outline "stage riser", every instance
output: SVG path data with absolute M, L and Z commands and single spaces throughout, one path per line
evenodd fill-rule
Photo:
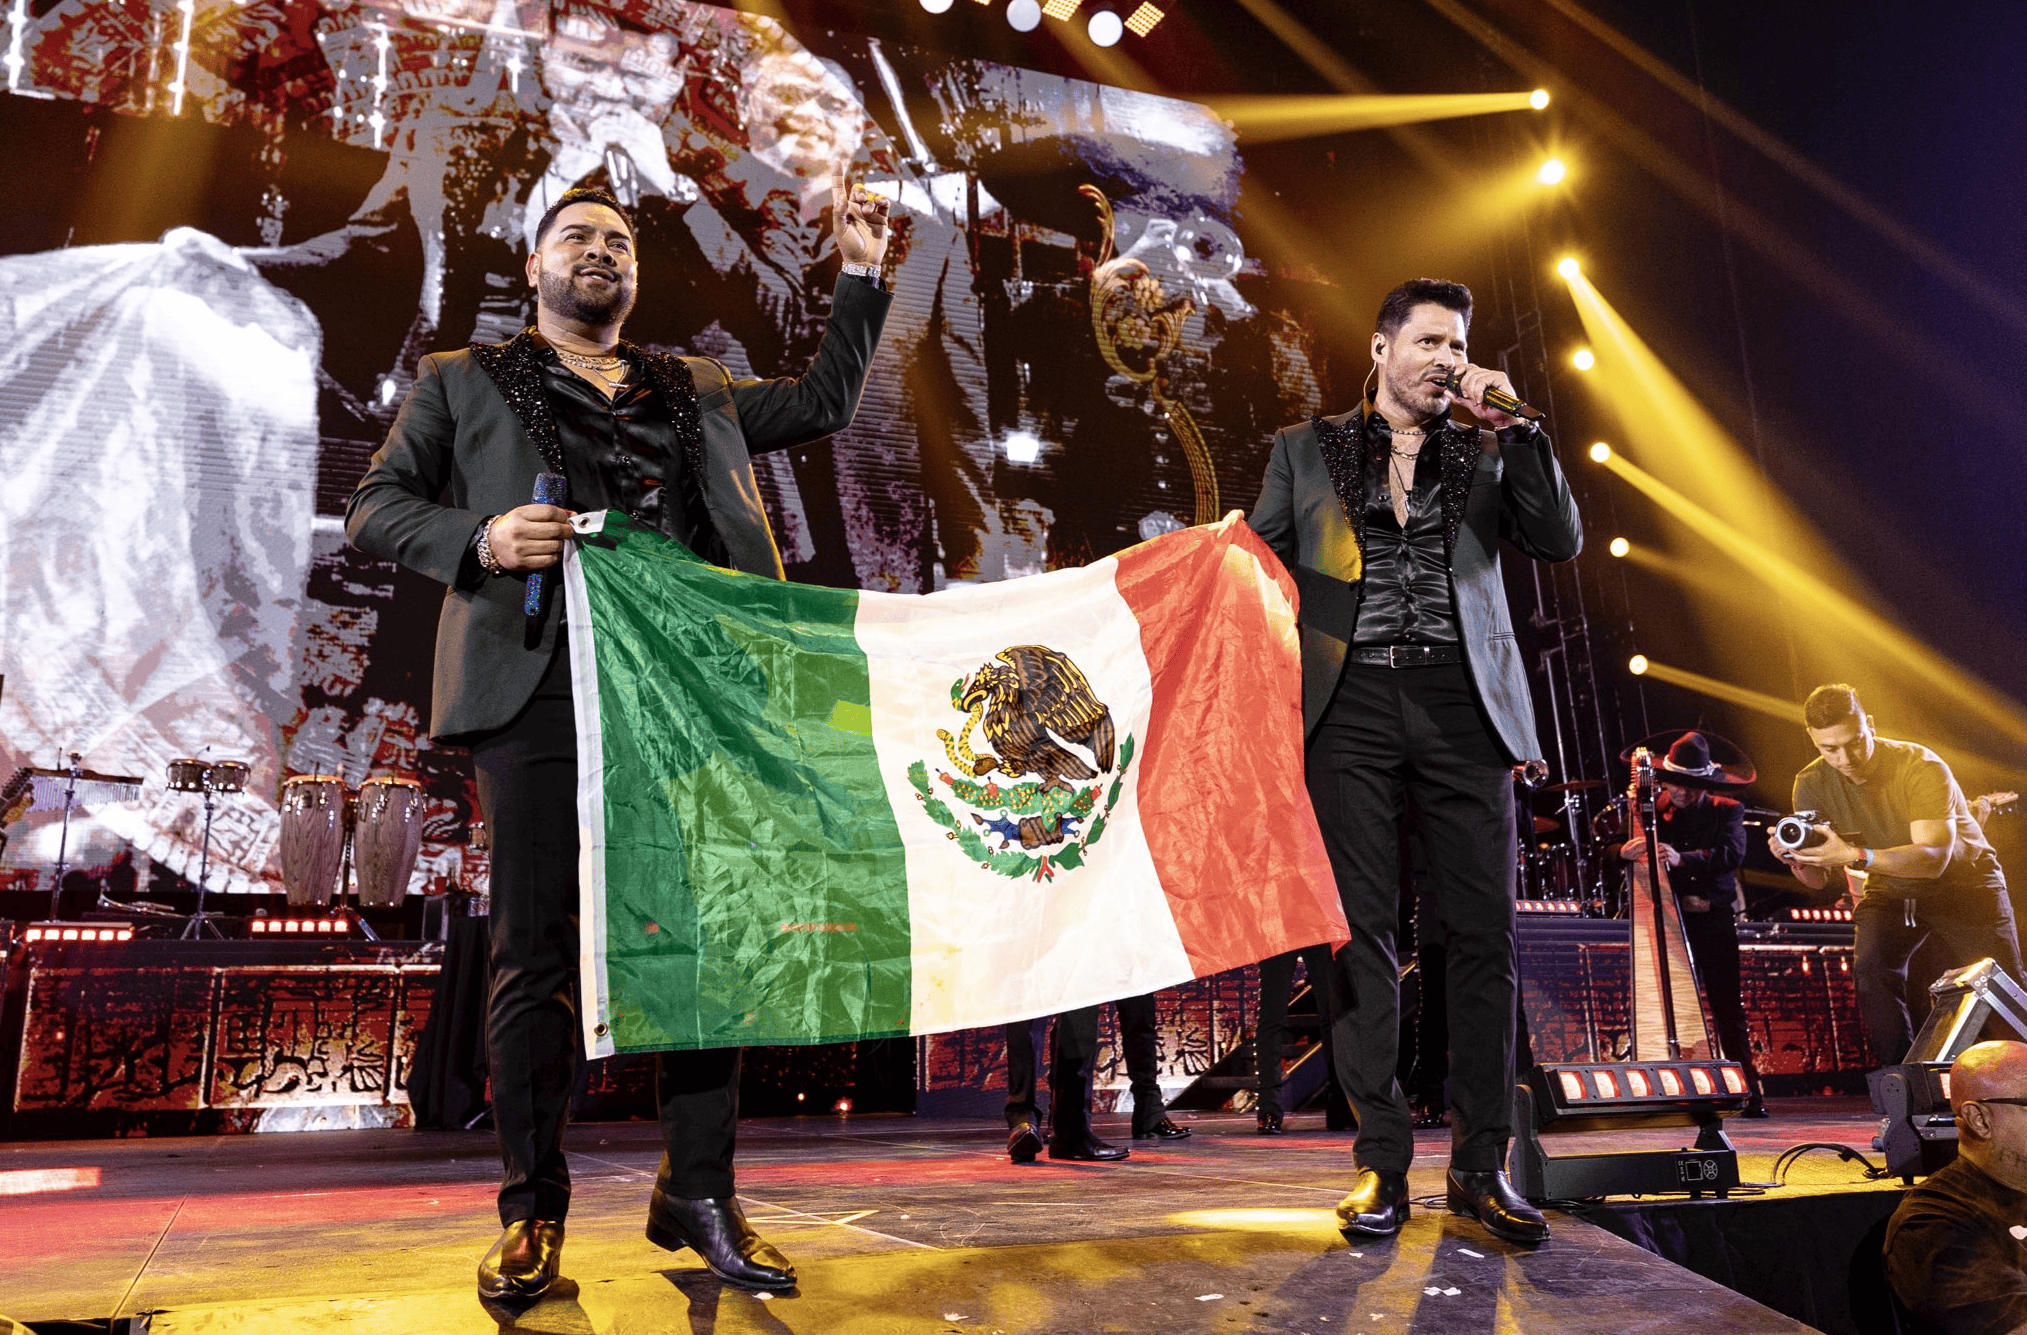
M 0 1060 L 19 1055 L 18 1071 L 0 1070 L 15 1134 L 107 1133 L 144 1124 L 160 1129 L 247 1130 L 406 1123 L 408 1067 L 428 1010 L 437 970 L 436 947 L 426 943 L 137 941 L 120 946 L 63 946 L 14 956 Z M 1761 1067 L 1775 1091 L 1859 1088 L 1873 1062 L 1863 1043 L 1851 990 L 1849 926 L 1811 924 L 1806 929 L 1747 926 L 1743 960 L 1747 1010 Z M 1588 1060 L 1625 1025 L 1626 927 L 1617 921 L 1523 919 L 1519 936 L 1525 1003 L 1537 1061 Z M 1163 1084 L 1178 1089 L 1249 1037 L 1258 1005 L 1257 969 L 1248 967 L 1163 992 L 1158 1001 Z M 992 1116 L 1004 1099 L 1003 1031 L 987 1028 L 917 1039 L 913 1094 L 921 1111 Z M 875 1096 L 862 1065 L 831 1049 L 780 1049 L 748 1058 L 755 1112 L 820 1112 L 847 1095 L 862 1109 L 893 1104 Z M 651 1116 L 648 1072 L 609 1064 L 593 1067 L 581 1110 L 597 1117 Z M 1103 1016 L 1097 1102 L 1100 1110 L 1123 1105 L 1127 1081 L 1110 1007 Z

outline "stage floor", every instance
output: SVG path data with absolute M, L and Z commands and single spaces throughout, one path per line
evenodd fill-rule
M 609 1334 L 674 1332 L 1343 1332 L 1643 1332 L 1697 1327 L 1743 1335 L 1811 1329 L 1568 1214 L 1551 1213 L 1555 1237 L 1533 1251 L 1494 1240 L 1473 1222 L 1419 1209 L 1401 1238 L 1346 1246 L 1330 1211 L 1351 1182 L 1347 1135 L 1323 1131 L 1320 1116 L 1294 1117 L 1287 1137 L 1258 1137 L 1249 1116 L 1179 1115 L 1197 1134 L 1115 1165 L 1009 1164 L 993 1123 L 877 1116 L 755 1121 L 741 1125 L 740 1186 L 748 1216 L 798 1264 L 799 1290 L 770 1300 L 721 1287 L 690 1253 L 667 1254 L 642 1238 L 645 1203 L 660 1153 L 653 1124 L 583 1124 L 568 1135 L 575 1192 L 560 1290 L 516 1321 L 481 1308 L 473 1294 L 474 1265 L 498 1231 L 492 1200 L 498 1165 L 490 1134 L 385 1131 L 0 1145 L 0 1193 L 96 1172 L 97 1186 L 0 1196 L 0 1312 L 24 1322 L 151 1314 L 155 1335 L 344 1331 L 351 1335 L 431 1335 L 508 1329 Z M 1746 1181 L 1765 1181 L 1781 1148 L 1816 1139 L 1868 1150 L 1875 1123 L 1862 1099 L 1775 1100 L 1772 1120 L 1729 1123 Z M 1821 1153 L 1805 1157 L 1773 1197 L 1894 1190 L 1864 1181 L 1858 1166 Z M 1411 1184 L 1418 1194 L 1440 1193 L 1448 1132 L 1423 1132 Z M 1614 1134 L 1616 1148 L 1686 1143 L 1687 1130 Z M 1125 1141 L 1124 1118 L 1099 1118 L 1099 1134 Z

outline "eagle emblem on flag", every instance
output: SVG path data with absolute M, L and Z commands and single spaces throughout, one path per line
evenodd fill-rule
M 951 705 L 965 717 L 959 731 L 937 730 L 948 769 L 939 769 L 932 784 L 926 762 L 912 764 L 908 776 L 924 809 L 981 866 L 1010 877 L 1052 879 L 1056 871 L 1083 865 L 1085 849 L 1097 842 L 1121 793 L 1135 747 L 1133 736 L 1118 738 L 1111 712 L 1068 655 L 1043 645 L 1012 645 L 950 687 Z M 975 732 L 989 750 L 975 748 Z M 951 804 L 963 807 L 968 822 Z

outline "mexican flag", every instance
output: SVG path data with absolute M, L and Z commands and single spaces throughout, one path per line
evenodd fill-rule
M 583 1025 L 588 1053 L 829 1042 L 993 1025 L 1132 996 L 1348 934 L 1305 787 L 1293 581 L 1240 518 L 1168 534 L 1086 567 L 920 596 L 832 590 L 718 569 L 616 511 L 581 516 L 563 569 L 578 731 Z

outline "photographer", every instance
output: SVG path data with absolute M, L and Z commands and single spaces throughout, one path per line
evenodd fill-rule
M 1947 765 L 1924 746 L 1879 737 L 1850 685 L 1832 684 L 1815 689 L 1804 703 L 1805 729 L 1820 755 L 1797 775 L 1792 795 L 1796 812 L 1816 812 L 1823 840 L 1800 849 L 1786 848 L 1770 836 L 1769 848 L 1805 886 L 1821 890 L 1852 871 L 1865 874 L 1856 910 L 1854 982 L 1868 1038 L 1880 1062 L 1899 1061 L 1911 1045 L 1912 1029 L 1906 994 L 1908 960 L 1931 933 L 1944 945 L 1949 969 L 1991 957 L 2016 980 L 2022 976 L 2021 959 L 2002 868 Z

